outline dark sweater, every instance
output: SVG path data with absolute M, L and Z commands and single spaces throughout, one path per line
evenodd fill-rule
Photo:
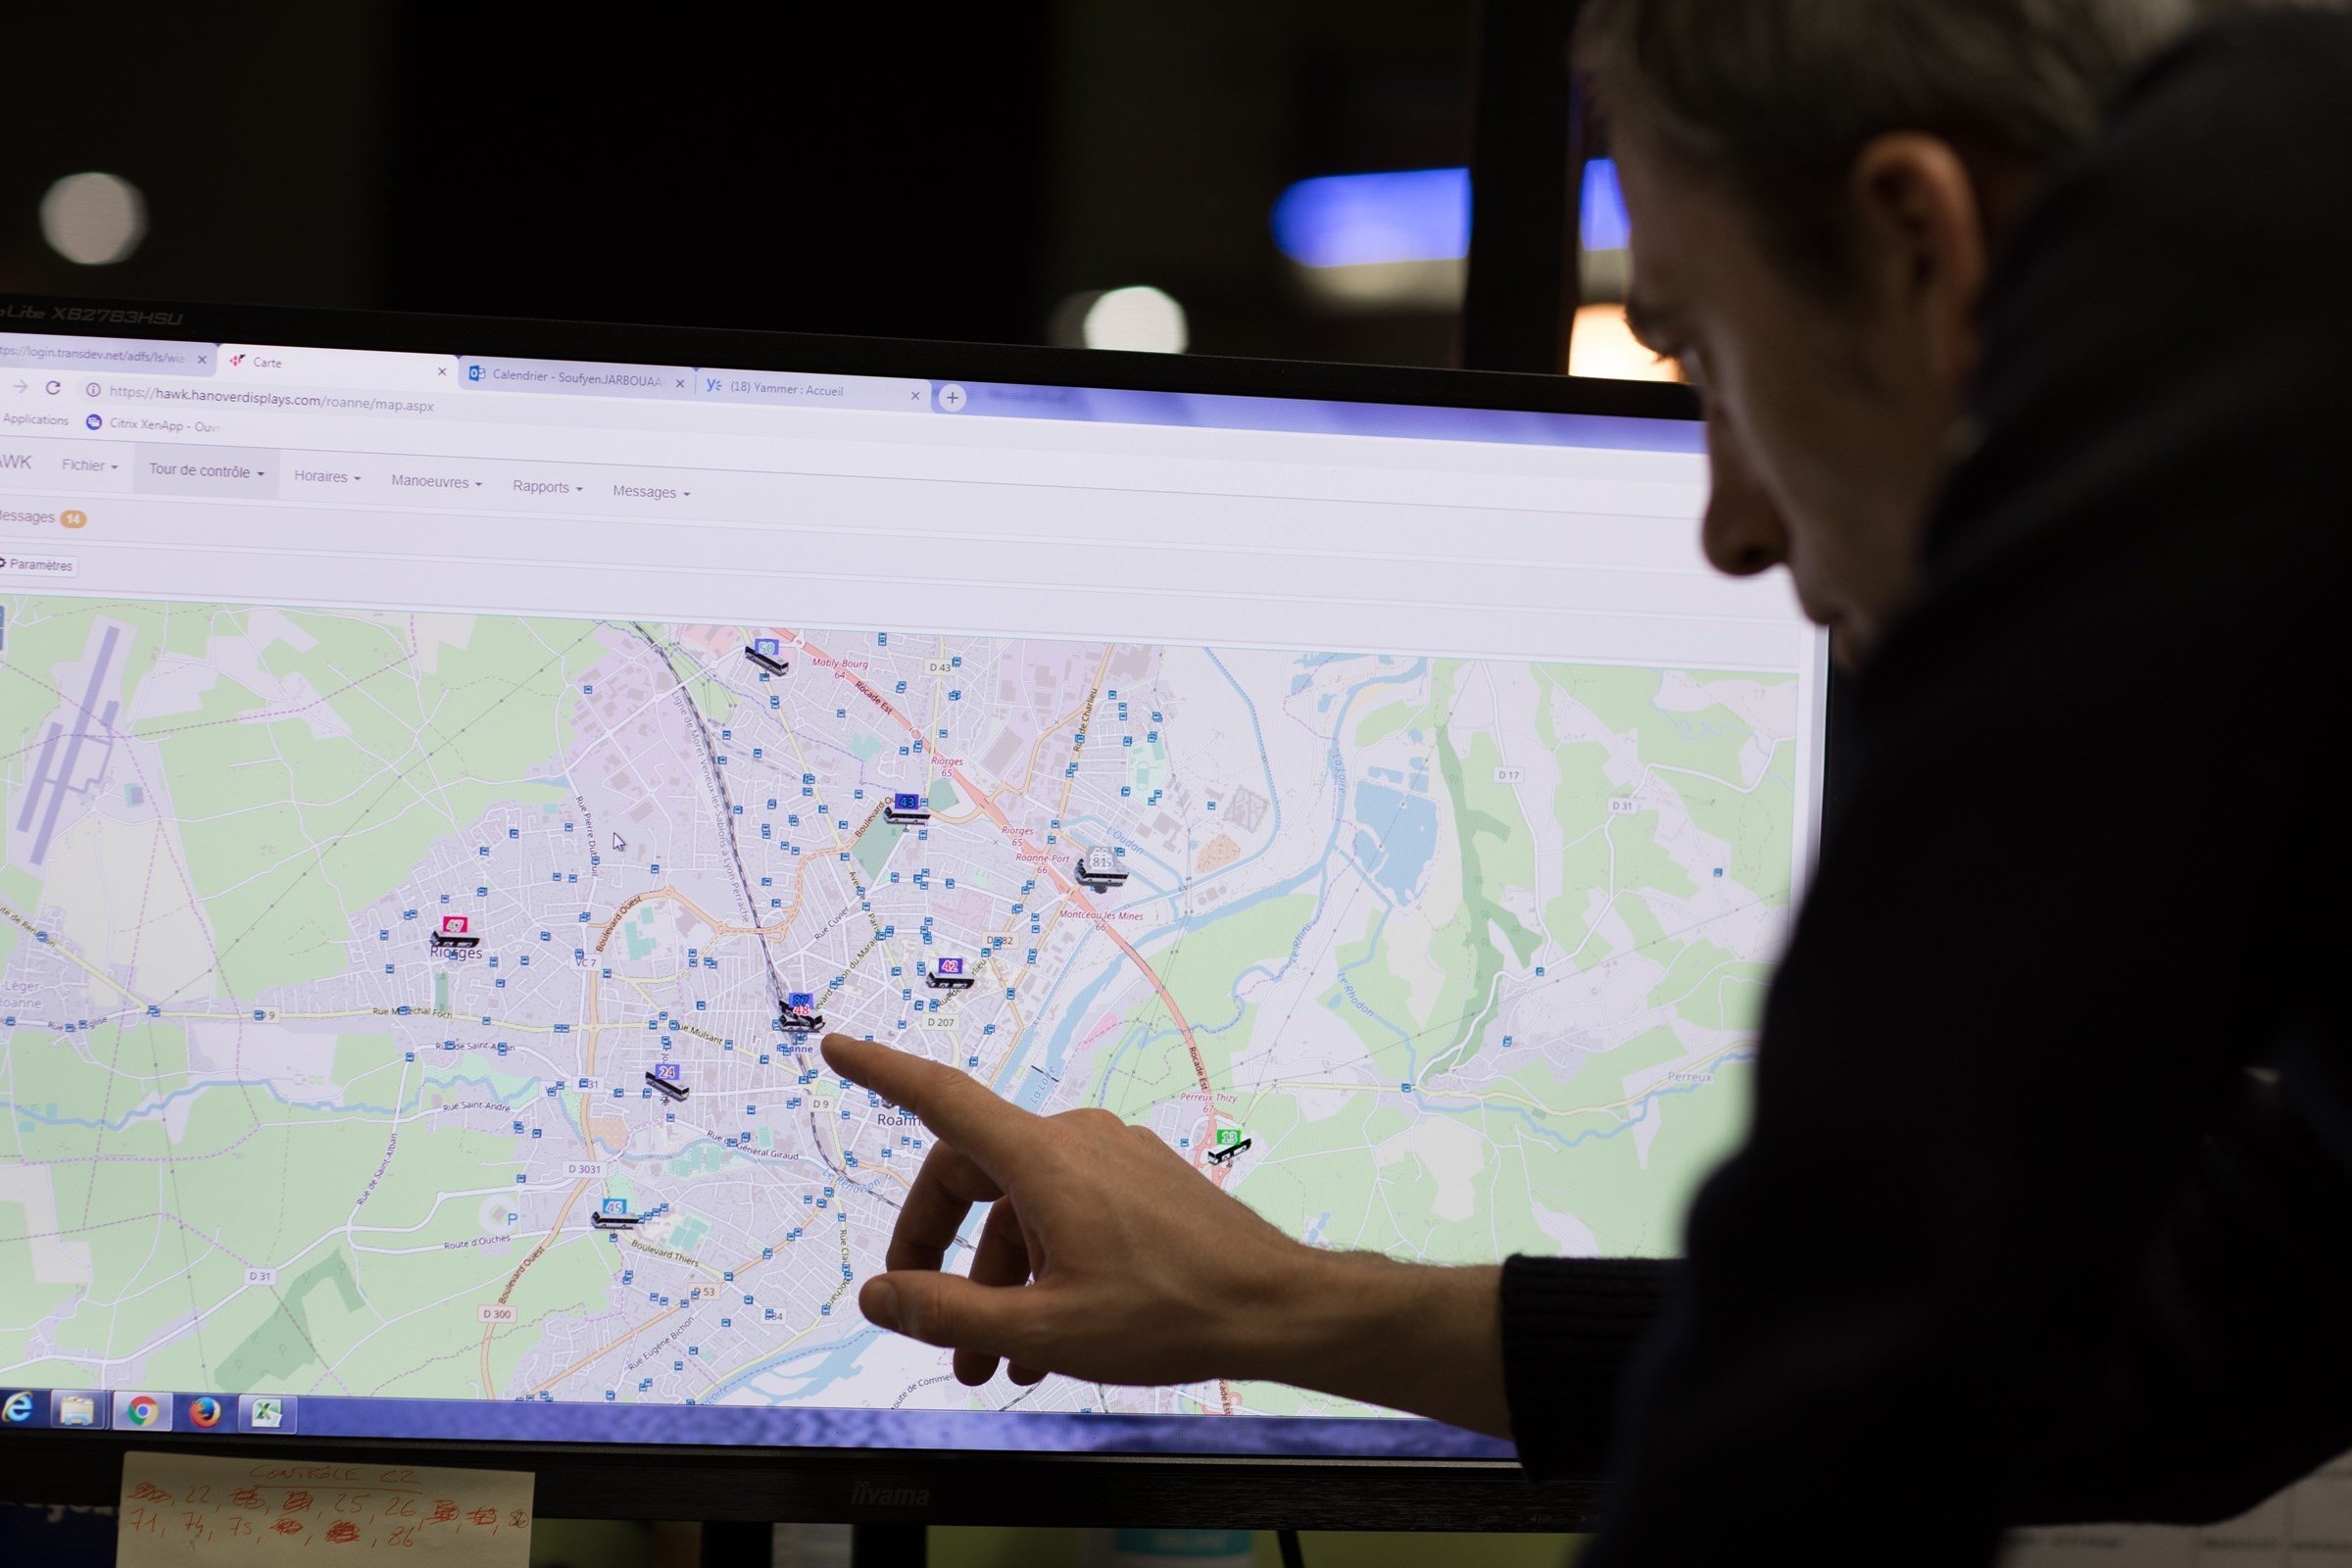
M 1533 1473 L 1592 1472 L 1605 1449 L 1611 1488 L 1589 1567 L 1740 1559 L 1775 1540 L 1818 1562 L 1984 1563 L 2006 1525 L 2069 1520 L 2226 1518 L 2352 1446 L 2352 1042 L 2347 1033 L 2348 705 L 2352 572 L 2352 17 L 2270 12 L 2204 28 L 2145 73 L 2094 146 L 2053 173 L 2005 257 L 1989 300 L 1973 448 L 1950 479 L 1930 527 L 1926 584 L 1860 682 L 1845 797 L 1765 1012 L 1750 1138 L 1696 1199 L 1682 1265 L 1514 1259 L 1504 1272 L 1504 1347 L 1516 1439 Z

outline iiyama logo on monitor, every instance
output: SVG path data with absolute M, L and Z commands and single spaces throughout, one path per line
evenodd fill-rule
M 859 1480 L 853 1488 L 849 1501 L 853 1508 L 923 1508 L 929 1505 L 931 1494 L 929 1487 L 906 1485 L 885 1485 L 869 1480 Z

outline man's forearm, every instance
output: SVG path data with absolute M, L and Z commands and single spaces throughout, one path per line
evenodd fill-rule
M 1299 1250 L 1276 1266 L 1234 1356 L 1234 1375 L 1285 1382 L 1429 1417 L 1514 1441 L 1530 1473 L 1542 1479 L 1596 1475 L 1602 1465 L 1621 1386 L 1637 1348 L 1658 1326 L 1678 1265 L 1663 1259 L 1514 1257 L 1501 1266 L 1443 1267 L 1397 1262 L 1375 1254 Z
M 1509 1437 L 1510 1423 L 1504 1382 L 1499 1298 L 1500 1269 L 1493 1266 L 1447 1267 L 1403 1263 L 1369 1253 L 1307 1251 L 1273 1289 L 1263 1335 L 1252 1335 L 1238 1375 L 1279 1381 L 1421 1415 L 1497 1437 Z

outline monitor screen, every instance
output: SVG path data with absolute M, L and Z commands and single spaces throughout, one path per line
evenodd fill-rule
M 827 1073 L 814 1042 L 839 1029 L 952 1064 L 1041 1114 L 1098 1105 L 1153 1131 L 1219 1185 L 1305 1243 L 1432 1260 L 1672 1252 L 1692 1189 L 1741 1133 L 1760 1001 L 1807 861 L 1821 791 L 1825 649 L 1781 581 L 1724 579 L 1698 554 L 1705 466 L 1696 423 L 1509 406 L 1511 380 L 1460 378 L 1428 403 L 1232 392 L 1204 366 L 1188 392 L 1087 384 L 1079 355 L 1056 385 L 958 374 L 850 374 L 818 352 L 785 368 L 499 354 L 496 323 L 453 323 L 434 351 L 74 334 L 16 319 L 0 349 L 0 1427 L 340 1438 L 1244 1454 L 1505 1457 L 1497 1442 L 1273 1385 L 960 1387 L 942 1352 L 871 1328 L 856 1309 L 928 1138 L 905 1113 Z

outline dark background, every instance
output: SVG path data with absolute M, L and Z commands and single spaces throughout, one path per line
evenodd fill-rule
M 1081 291 L 1151 282 L 1185 305 L 1195 351 L 1433 365 L 1453 358 L 1459 313 L 1441 304 L 1344 313 L 1316 303 L 1271 239 L 1267 213 L 1286 185 L 1313 174 L 1462 165 L 1470 152 L 1474 0 L 993 0 L 988 6 L 554 9 L 337 0 L 331 4 L 19 8 L 8 24 L 7 136 L 0 144 L 0 289 L 485 313 L 1033 342 L 1054 340 L 1056 303 Z M 130 259 L 105 268 L 68 264 L 42 242 L 35 207 L 53 179 L 87 169 L 124 175 L 148 197 L 150 232 Z

